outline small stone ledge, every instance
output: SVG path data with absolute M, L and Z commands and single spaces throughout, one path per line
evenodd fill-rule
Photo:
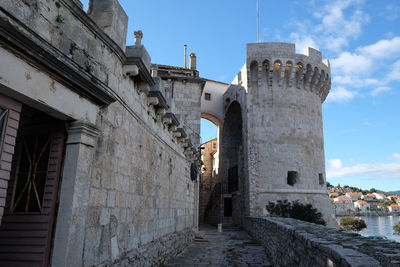
M 279 266 L 378 266 L 399 266 L 400 262 L 400 244 L 389 240 L 378 238 L 371 238 L 363 237 L 356 233 L 341 230 L 287 218 L 269 217 L 246 217 L 245 229 L 250 234 L 265 247 L 266 251 L 274 265 Z
M 148 92 L 148 98 L 152 104 L 155 108 L 156 109 L 162 109 L 166 110 L 170 107 L 167 104 L 165 99 L 163 95 L 160 91 L 154 91 L 152 90 Z M 154 102 L 152 102 L 151 99 L 153 99 L 153 98 L 158 100 Z
M 155 82 L 151 76 L 151 75 L 141 58 L 137 57 L 127 57 L 124 63 L 124 74 L 130 77 L 136 82 L 141 82 L 145 83 L 149 86 L 151 87 L 151 86 L 155 85 Z M 136 66 L 137 70 L 137 72 L 131 70 L 136 67 L 134 67 L 131 66 Z
M 172 131 L 177 129 L 174 129 L 180 124 L 176 116 L 174 116 L 176 115 L 170 112 L 167 112 L 164 116 L 164 118 L 162 118 L 168 120 L 168 123 L 164 123 L 168 125 L 169 129 L 170 130 Z

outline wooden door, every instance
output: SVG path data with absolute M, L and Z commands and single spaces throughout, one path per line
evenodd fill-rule
M 0 266 L 48 266 L 50 253 L 58 187 L 62 163 L 64 144 L 64 130 L 55 130 L 53 125 L 37 125 L 26 129 L 18 135 L 16 149 L 13 160 L 13 167 L 7 193 L 7 201 L 4 214 L 0 228 Z

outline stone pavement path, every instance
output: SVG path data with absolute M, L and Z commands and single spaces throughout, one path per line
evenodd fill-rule
M 183 267 L 194 266 L 207 266 L 211 267 L 222 266 L 272 266 L 267 258 L 263 247 L 252 239 L 246 232 L 235 229 L 227 229 L 220 233 L 217 232 L 217 228 L 211 226 L 205 225 L 200 227 L 200 231 L 196 235 L 194 242 L 190 245 L 180 254 L 166 265 L 168 267 L 175 267 L 179 266 Z

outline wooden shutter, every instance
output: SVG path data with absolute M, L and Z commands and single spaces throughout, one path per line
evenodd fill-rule
M 15 171 L 11 174 L 14 174 L 10 181 L 9 188 L 7 192 L 7 202 L 5 212 L 2 223 L 0 227 L 0 266 L 11 266 L 15 267 L 22 266 L 48 266 L 51 247 L 52 236 L 59 180 L 61 171 L 64 143 L 64 131 L 59 131 L 50 134 L 51 142 L 48 155 L 47 170 L 43 192 L 42 204 L 39 211 L 16 212 L 11 209 L 13 192 L 15 194 L 14 186 L 15 180 Z M 17 154 L 22 153 L 20 148 L 13 159 L 13 167 L 18 168 L 16 159 L 21 156 Z

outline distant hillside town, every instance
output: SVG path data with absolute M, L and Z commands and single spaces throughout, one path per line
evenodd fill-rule
M 400 214 L 400 195 L 388 195 L 373 188 L 369 190 L 362 190 L 356 187 L 344 186 L 334 186 L 329 183 L 327 183 L 330 199 L 334 207 L 336 215 L 360 214 L 383 215 L 396 214 Z

